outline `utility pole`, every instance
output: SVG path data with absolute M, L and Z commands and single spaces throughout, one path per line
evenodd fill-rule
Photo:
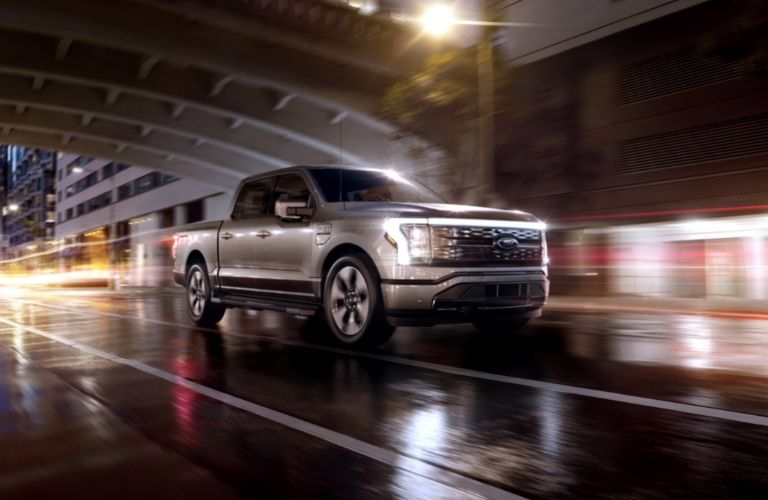
M 474 128 L 476 157 L 476 165 L 469 165 L 473 170 L 474 185 L 465 194 L 465 201 L 472 204 L 492 206 L 496 204 L 497 194 L 495 187 L 495 168 L 494 96 L 495 90 L 494 67 L 494 38 L 499 27 L 517 26 L 519 23 L 509 23 L 497 19 L 497 15 L 492 15 L 490 21 L 456 20 L 451 6 L 437 4 L 425 10 L 420 20 L 422 27 L 425 32 L 437 37 L 444 36 L 456 25 L 471 25 L 480 27 L 480 35 L 475 47 L 475 60 L 477 75 L 477 114 Z M 484 9 L 482 17 L 487 18 L 491 14 Z
M 478 171 L 477 182 L 471 202 L 480 205 L 487 205 L 493 202 L 495 191 L 494 173 L 495 159 L 494 94 L 495 89 L 494 80 L 494 67 L 493 40 L 496 28 L 492 26 L 484 26 L 476 48 L 477 70 L 477 84 L 478 92 L 477 101 L 478 111 L 476 133 Z

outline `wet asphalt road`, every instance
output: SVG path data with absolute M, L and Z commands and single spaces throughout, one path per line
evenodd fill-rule
M 552 310 L 526 328 L 523 335 L 501 340 L 480 336 L 469 326 L 399 329 L 392 341 L 376 351 L 356 352 L 324 343 L 304 320 L 270 312 L 229 311 L 218 329 L 196 330 L 187 319 L 182 295 L 173 291 L 1 291 L 0 299 L 0 498 L 473 498 L 768 498 L 768 321 L 673 314 L 568 314 Z

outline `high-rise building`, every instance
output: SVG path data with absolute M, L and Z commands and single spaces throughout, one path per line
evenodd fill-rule
M 55 219 L 55 184 L 56 152 L 13 145 L 4 147 L 4 203 L 3 207 L 4 221 L 4 236 L 7 242 L 4 258 L 16 258 L 45 251 L 47 242 L 53 239 Z M 22 267 L 29 268 L 39 266 L 40 262 L 36 258 L 23 261 Z
M 6 194 L 7 192 L 7 173 L 9 162 L 9 145 L 0 145 L 0 261 L 4 260 L 8 244 L 5 227 L 8 206 Z

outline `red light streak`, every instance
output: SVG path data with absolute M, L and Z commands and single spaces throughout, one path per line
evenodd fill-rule
M 749 205 L 729 207 L 682 209 L 651 211 L 631 212 L 615 214 L 608 214 L 577 216 L 560 217 L 552 219 L 552 222 L 567 222 L 590 221 L 610 220 L 630 218 L 651 217 L 675 215 L 690 215 L 705 214 L 728 213 L 759 211 L 768 211 L 768 204 L 758 204 L 756 205 Z

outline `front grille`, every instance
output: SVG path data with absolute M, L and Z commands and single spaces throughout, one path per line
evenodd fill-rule
M 533 229 L 498 228 L 490 227 L 475 227 L 431 226 L 432 248 L 432 264 L 437 265 L 457 265 L 483 266 L 506 265 L 523 266 L 540 265 L 543 257 L 542 240 L 542 231 Z M 503 248 L 498 241 L 506 238 L 514 238 L 518 245 L 514 248 Z
M 487 227 L 465 227 L 443 226 L 432 226 L 432 233 L 433 237 L 440 237 L 457 240 L 466 241 L 476 240 L 483 242 L 505 236 L 511 236 L 521 241 L 531 241 L 540 242 L 542 234 L 541 230 L 531 229 L 499 228 Z
M 537 283 L 505 283 L 503 284 L 488 284 L 474 285 L 467 288 L 460 296 L 461 299 L 466 300 L 478 299 L 509 298 L 541 297 L 546 294 L 541 284 Z

